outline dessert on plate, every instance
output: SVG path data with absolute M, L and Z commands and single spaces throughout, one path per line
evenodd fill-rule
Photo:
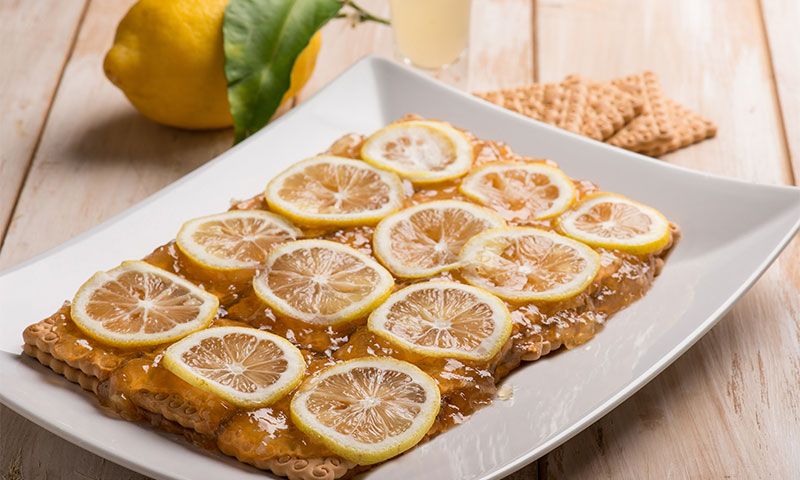
M 679 229 L 655 209 L 600 188 L 589 181 L 571 179 L 551 161 L 521 157 L 499 142 L 482 140 L 447 123 L 407 116 L 366 137 L 352 134 L 339 139 L 325 153 L 296 163 L 269 181 L 261 195 L 234 203 L 228 211 L 188 220 L 170 241 L 147 256 L 95 274 L 56 313 L 24 330 L 24 352 L 95 395 L 100 402 L 126 420 L 142 422 L 291 479 L 339 479 L 371 468 L 467 420 L 474 411 L 493 402 L 499 382 L 517 367 L 563 347 L 569 349 L 589 341 L 611 316 L 646 294 L 679 237 Z

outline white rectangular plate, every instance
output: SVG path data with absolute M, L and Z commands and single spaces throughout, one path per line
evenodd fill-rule
M 174 236 L 183 220 L 226 209 L 231 198 L 245 198 L 262 190 L 268 180 L 291 163 L 324 150 L 340 135 L 350 132 L 368 133 L 409 112 L 446 120 L 483 138 L 503 140 L 520 154 L 553 159 L 572 177 L 595 181 L 605 190 L 618 192 L 653 206 L 682 227 L 683 237 L 651 291 L 644 298 L 613 318 L 599 336 L 580 348 L 523 366 L 507 380 L 514 388 L 513 400 L 496 402 L 460 426 L 366 474 L 370 478 L 393 479 L 426 478 L 492 479 L 504 476 L 543 455 L 608 412 L 659 373 L 703 335 L 757 279 L 797 231 L 800 217 L 800 189 L 754 185 L 686 170 L 576 136 L 504 110 L 381 59 L 367 58 L 354 66 L 317 95 L 238 146 L 122 214 L 58 248 L 0 275 L 0 401 L 34 422 L 103 457 L 159 479 L 223 478 L 233 480 L 264 478 L 264 474 L 235 461 L 188 446 L 186 442 L 104 414 L 92 397 L 38 364 L 20 356 L 22 329 L 54 312 L 93 272 L 116 266 L 121 260 L 139 258 Z

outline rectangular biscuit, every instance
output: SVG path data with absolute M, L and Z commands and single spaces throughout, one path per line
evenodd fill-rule
M 588 94 L 587 85 L 578 79 L 568 79 L 563 82 L 557 83 L 537 84 L 476 94 L 478 96 L 496 104 L 532 118 L 575 133 L 581 133 L 583 121 L 588 103 Z
M 140 410 L 156 414 L 185 428 L 193 430 L 198 434 L 211 437 L 220 427 L 236 411 L 235 407 L 215 394 L 185 382 L 161 364 L 162 349 L 155 349 L 136 358 L 130 359 L 116 369 L 108 378 L 107 401 L 116 411 L 133 413 Z M 210 327 L 231 326 L 244 326 L 244 324 L 217 318 Z
M 117 411 L 128 412 L 135 412 L 137 408 L 161 416 L 170 421 L 203 435 L 211 436 L 217 431 L 221 424 L 231 416 L 236 409 L 216 395 L 187 383 L 175 375 L 160 364 L 160 356 L 131 359 L 113 373 L 109 380 L 108 393 L 108 401 Z
M 289 418 L 289 408 L 288 401 L 282 400 L 268 407 L 240 412 L 227 421 L 220 431 L 217 440 L 217 447 L 225 454 L 264 470 L 270 470 L 277 475 L 287 476 L 291 479 L 300 480 L 315 480 L 319 478 L 330 480 L 341 478 L 354 470 L 363 468 L 337 456 L 321 445 L 309 452 L 303 435 L 293 424 Z M 274 442 L 281 442 L 285 445 L 303 445 L 303 455 L 299 455 L 290 448 L 281 456 L 274 455 Z M 282 432 L 280 437 L 274 434 L 278 431 Z
M 612 136 L 634 118 L 640 114 L 642 109 L 642 101 L 638 98 L 611 84 L 587 82 L 588 103 L 581 133 L 591 138 L 602 141 Z M 577 77 L 573 75 L 567 78 Z
M 182 436 L 194 444 L 211 449 L 225 448 L 224 453 L 235 457 L 244 456 L 240 460 L 260 468 L 294 480 L 336 480 L 360 468 L 354 464 L 338 457 L 330 455 L 308 458 L 293 456 L 283 456 L 259 459 L 258 455 L 248 455 L 233 443 L 224 443 L 225 436 L 221 435 L 219 445 L 211 434 L 222 428 L 223 422 L 228 420 L 228 415 L 220 416 L 218 411 L 215 419 L 206 411 L 197 396 L 182 395 L 177 391 L 168 392 L 158 381 L 139 384 L 136 390 L 129 390 L 131 405 L 126 406 L 127 414 L 115 408 L 125 419 L 140 421 L 166 432 Z M 113 401 L 109 389 L 114 379 L 103 381 L 54 357 L 31 343 L 24 343 L 23 352 L 68 380 L 95 394 L 103 404 Z M 121 368 L 120 374 L 124 375 L 125 368 L 140 368 L 151 360 L 135 359 Z M 229 435 L 238 428 L 234 423 L 227 431 Z M 258 445 L 249 445 L 250 448 L 258 449 Z M 245 411 L 238 416 L 248 415 Z M 206 396 L 205 391 L 199 396 Z
M 29 356 L 35 359 L 58 374 L 63 376 L 68 380 L 81 386 L 83 389 L 97 394 L 100 381 L 97 377 L 88 375 L 79 369 L 74 368 L 32 345 L 28 344 L 23 344 L 23 352 Z
M 194 443 L 213 446 L 242 461 L 296 480 L 333 480 L 346 477 L 370 467 L 361 467 L 333 455 L 328 449 L 297 429 L 290 420 L 288 395 L 267 407 L 257 409 L 236 407 L 214 394 L 185 382 L 161 365 L 161 347 L 126 358 L 112 349 L 87 343 L 70 319 L 67 304 L 61 314 L 30 327 L 25 335 L 26 351 L 58 372 L 83 382 L 105 403 L 112 406 L 126 419 L 144 421 L 169 432 L 181 434 Z M 428 432 L 428 437 L 442 432 L 494 397 L 496 382 L 524 360 L 534 360 L 563 345 L 569 348 L 588 340 L 608 315 L 601 312 L 602 320 L 588 322 L 576 315 L 573 322 L 563 322 L 558 313 L 568 307 L 560 303 L 549 311 L 536 307 L 542 323 L 531 326 L 527 345 L 510 355 L 517 339 L 509 340 L 494 360 L 482 366 L 454 365 L 448 360 L 421 365 L 425 372 L 438 380 L 442 403 L 440 418 L 444 419 Z M 580 129 L 586 116 L 586 84 L 578 80 L 567 80 L 557 87 L 541 87 L 543 102 L 550 109 L 540 111 L 544 118 L 564 128 Z M 334 359 L 338 360 L 374 354 L 375 342 L 381 342 L 362 326 L 358 332 L 346 336 L 333 335 L 326 329 L 326 340 L 332 342 L 351 342 L 315 358 L 316 364 L 308 366 L 310 372 Z M 268 317 L 274 313 L 262 304 L 246 304 L 258 297 L 238 293 L 224 316 L 238 312 L 250 323 L 252 315 Z M 299 339 L 279 315 L 273 315 L 268 324 L 275 328 L 288 327 L 284 336 L 297 344 Z M 93 352 L 119 357 L 119 361 L 113 369 L 103 369 L 101 360 L 93 358 Z M 591 290 L 571 301 L 569 308 L 592 306 Z M 173 257 L 169 244 L 155 256 L 168 263 Z M 601 280 L 609 278 L 610 267 L 604 267 L 604 272 L 596 277 L 596 288 L 601 292 Z M 377 349 L 382 355 L 393 356 L 396 352 L 387 344 Z M 213 326 L 238 324 L 232 321 L 216 319 Z M 303 347 L 316 344 L 307 337 L 302 340 Z M 358 334 L 367 336 L 366 341 L 354 341 Z M 623 308 L 627 303 L 620 301 L 610 303 Z M 651 282 L 647 281 L 640 284 L 644 292 Z M 633 295 L 625 288 L 620 288 L 625 295 Z M 294 430 L 298 435 L 285 434 Z M 84 370 L 92 372 L 94 376 L 87 375 Z
M 636 96 L 642 101 L 642 107 L 641 114 L 634 118 L 620 130 L 607 140 L 609 144 L 637 152 L 642 152 L 654 146 L 672 141 L 675 136 L 675 129 L 668 105 L 657 77 L 653 72 L 647 71 L 640 74 L 633 75 L 610 81 L 612 85 L 631 95 Z
M 101 381 L 106 380 L 115 369 L 128 360 L 142 353 L 125 351 L 104 345 L 92 339 L 79 330 L 71 320 L 69 303 L 64 303 L 58 311 L 49 317 L 26 328 L 23 332 L 23 339 L 29 350 L 46 354 L 72 368 L 82 372 L 89 377 L 93 377 Z M 34 355 L 37 359 L 40 355 Z
M 671 141 L 653 145 L 640 153 L 647 155 L 657 157 L 685 147 L 714 136 L 716 134 L 717 128 L 714 123 L 702 116 L 686 108 L 677 102 L 669 99 L 668 98 L 667 102 L 673 122 L 676 127 L 676 134 Z

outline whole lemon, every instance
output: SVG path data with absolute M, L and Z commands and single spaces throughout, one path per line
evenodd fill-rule
M 167 125 L 190 129 L 211 129 L 232 126 L 227 95 L 227 83 L 225 79 L 222 25 L 227 0 L 139 0 L 128 12 L 118 26 L 113 45 L 105 57 L 104 68 L 107 77 L 123 92 L 138 111 L 152 120 Z M 312 73 L 321 44 L 321 32 L 317 32 L 297 59 L 291 74 L 291 86 L 284 96 L 282 102 L 292 97 L 305 85 Z

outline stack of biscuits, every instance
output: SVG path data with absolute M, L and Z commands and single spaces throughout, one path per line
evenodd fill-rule
M 645 72 L 602 83 L 592 82 L 573 74 L 560 83 L 536 84 L 520 87 L 475 94 L 489 101 L 527 116 L 591 138 L 646 155 L 657 157 L 714 136 L 717 128 L 711 121 L 691 111 L 663 94 L 658 78 L 652 71 Z

